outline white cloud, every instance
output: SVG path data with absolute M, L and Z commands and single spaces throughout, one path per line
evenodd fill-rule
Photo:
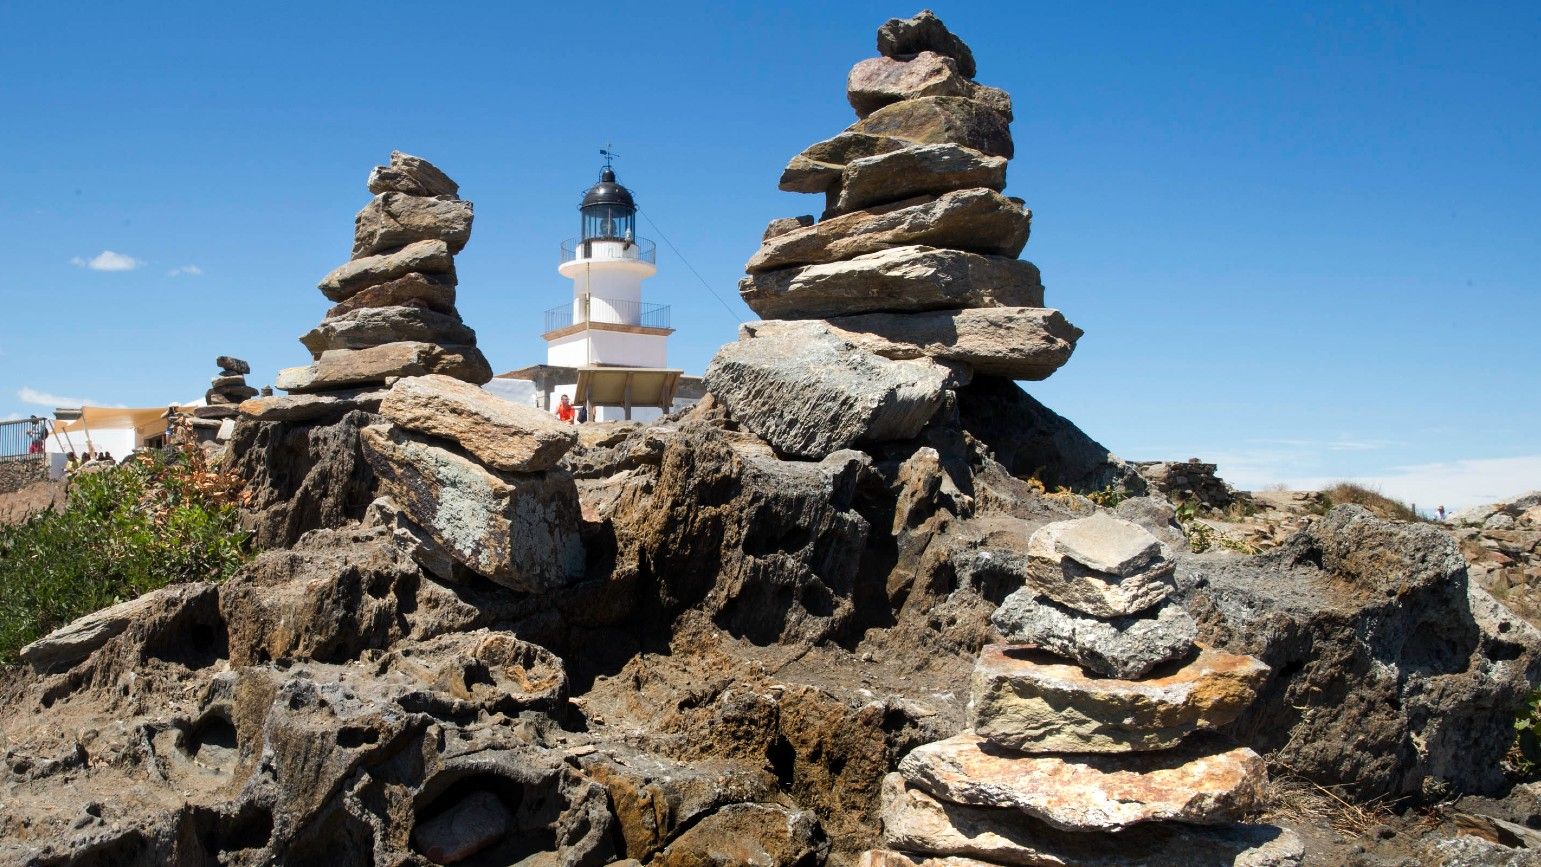
M 1394 467 L 1382 473 L 1362 476 L 1279 479 L 1287 487 L 1298 490 L 1315 490 L 1339 481 L 1351 481 L 1371 487 L 1388 496 L 1417 505 L 1421 512 L 1430 513 L 1436 505 L 1444 505 L 1448 511 L 1509 499 L 1519 494 L 1541 488 L 1541 454 L 1506 458 L 1468 459 Z
M 74 257 L 69 261 L 75 266 L 97 271 L 117 272 L 134 270 L 147 263 L 131 256 L 104 249 L 101 253 L 89 259 Z
M 24 403 L 48 407 L 79 407 L 95 403 L 89 399 L 63 396 L 41 391 L 28 387 L 22 387 L 17 392 L 17 397 Z
M 183 275 L 194 276 L 201 276 L 203 273 L 202 269 L 196 265 L 190 264 L 170 269 L 167 273 L 169 276 L 174 277 Z

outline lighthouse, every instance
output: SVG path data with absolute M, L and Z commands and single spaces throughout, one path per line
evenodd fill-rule
M 585 410 L 588 421 L 650 420 L 699 398 L 700 381 L 668 366 L 667 342 L 672 332 L 669 306 L 645 301 L 642 284 L 657 273 L 656 246 L 636 233 L 637 202 L 632 192 L 617 181 L 609 150 L 600 152 L 606 157 L 597 181 L 584 192 L 579 202 L 579 235 L 561 242 L 558 273 L 571 282 L 570 299 L 545 311 L 542 338 L 547 346 L 546 363 L 500 375 L 499 380 L 524 380 L 532 383 L 531 400 L 547 410 L 556 406 L 562 395 Z M 488 387 L 512 396 L 514 383 L 495 383 Z

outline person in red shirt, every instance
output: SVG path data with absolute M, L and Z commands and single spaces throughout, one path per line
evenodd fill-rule
M 560 399 L 559 404 L 556 410 L 556 415 L 558 419 L 565 422 L 572 423 L 574 416 L 574 409 L 567 395 L 563 394 Z

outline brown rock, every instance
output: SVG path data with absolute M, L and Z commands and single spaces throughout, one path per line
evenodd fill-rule
M 760 867 L 796 867 L 822 863 L 829 849 L 829 843 L 812 813 L 792 810 L 777 805 L 742 803 L 727 806 L 710 815 L 682 834 L 649 863 L 655 867 L 726 867 L 730 865 L 756 865 Z
M 779 187 L 782 191 L 814 193 L 824 192 L 838 182 L 844 166 L 852 160 L 896 150 L 907 145 L 904 140 L 888 136 L 873 135 L 848 130 L 830 139 L 811 145 L 789 162 L 780 178 Z
M 877 35 L 877 49 L 882 56 L 903 60 L 928 51 L 937 53 L 955 60 L 960 73 L 967 78 L 973 78 L 977 71 L 972 51 L 961 39 L 949 31 L 940 19 L 929 10 L 924 10 L 909 19 L 890 19 L 879 28 Z
M 456 287 L 454 275 L 427 275 L 413 272 L 386 282 L 363 289 L 328 310 L 325 319 L 335 318 L 356 309 L 401 306 L 415 306 L 450 315 L 455 312 Z
M 440 373 L 477 384 L 491 380 L 491 369 L 481 352 L 474 346 L 448 346 L 408 341 L 389 343 L 369 348 L 325 350 L 312 365 L 282 369 L 274 381 L 277 388 L 292 392 L 311 392 L 382 383 L 389 377 L 416 376 Z
M 398 192 L 386 192 L 378 195 L 357 214 L 355 222 L 355 240 L 352 254 L 355 259 L 422 240 L 443 240 L 452 254 L 462 250 L 470 238 L 474 214 L 473 203 L 464 200 L 410 195 Z
M 867 351 L 889 359 L 900 360 L 928 357 L 936 360 L 966 365 L 979 374 L 1007 376 L 1017 380 L 1043 380 L 1068 361 L 1082 332 L 1065 320 L 1058 310 L 1031 307 L 990 307 L 973 309 L 928 311 L 916 313 L 874 313 L 834 317 L 823 321 L 838 336 Z M 740 326 L 753 334 L 766 335 L 798 328 L 805 321 L 767 320 Z
M 899 763 L 906 782 L 941 800 L 978 806 L 1014 808 L 1065 831 L 1115 831 L 1146 821 L 1176 821 L 1194 824 L 1231 823 L 1258 805 L 1266 775 L 1263 759 L 1247 748 L 1226 749 L 1205 743 L 1169 752 L 1113 755 L 1024 755 L 992 746 L 970 731 L 917 748 Z
M 428 160 L 393 150 L 389 165 L 375 167 L 369 176 L 368 189 L 372 193 L 396 192 L 419 196 L 454 196 L 458 194 L 458 185 Z
M 814 223 L 814 219 L 811 215 L 773 219 L 768 225 L 761 239 L 766 240 L 784 235 L 802 228 L 811 227 Z
M 412 834 L 414 848 L 432 863 L 444 865 L 462 861 L 494 844 L 504 836 L 512 825 L 513 816 L 497 796 L 487 791 L 477 791 L 432 818 L 418 823 Z
M 1042 307 L 1043 289 L 1037 267 L 1026 261 L 916 245 L 895 248 L 840 261 L 745 276 L 738 285 L 744 301 L 762 318 L 819 318 L 869 312 L 898 312 L 989 306 Z
M 970 97 L 1002 115 L 1008 122 L 1014 119 L 1013 103 L 1010 94 L 1003 89 L 976 84 Z
M 328 394 L 301 394 L 252 398 L 241 403 L 238 408 L 241 414 L 257 421 L 305 422 L 338 417 L 347 412 L 356 409 L 372 412 L 377 410 L 386 391 L 380 390 L 339 391 Z
M 931 51 L 925 51 L 906 61 L 885 57 L 870 58 L 857 63 L 847 76 L 847 98 L 860 119 L 883 106 L 906 99 L 927 96 L 972 96 L 973 84 L 959 71 L 955 60 Z
M 401 378 L 393 385 L 379 408 L 379 414 L 408 429 L 453 441 L 492 468 L 513 472 L 533 472 L 551 468 L 569 450 L 578 437 L 574 427 L 541 410 L 505 400 L 477 386 L 444 375 Z
M 844 168 L 838 189 L 831 192 L 827 217 L 921 195 L 939 194 L 972 188 L 1002 189 L 1005 185 L 1006 158 L 986 156 L 972 149 L 950 143 L 907 147 L 900 150 L 852 161 Z
M 1028 583 L 1039 593 L 1071 609 L 1103 619 L 1120 618 L 1146 611 L 1166 599 L 1174 589 L 1171 579 L 1173 565 L 1166 546 L 1142 526 L 1097 511 L 1087 518 L 1053 522 L 1036 530 L 1028 541 Z
M 1038 651 L 997 644 L 984 647 L 972 675 L 970 721 L 976 734 L 997 746 L 1027 752 L 1104 753 L 1171 749 L 1194 731 L 1216 728 L 1232 721 L 1253 702 L 1270 669 L 1256 658 L 1207 649 L 1175 671 L 1139 681 L 1092 676 L 1079 667 Z
M 922 245 L 1015 258 L 1027 243 L 1032 215 L 1018 200 L 1010 199 L 991 189 L 969 189 L 949 192 L 936 198 L 922 197 L 859 210 L 801 226 L 790 226 L 767 238 L 745 268 L 751 273 L 837 261 L 901 246 Z
M 362 307 L 336 317 L 326 319 L 299 340 L 317 358 L 323 351 L 343 349 L 363 349 L 390 343 L 409 341 L 445 345 L 475 343 L 475 332 L 463 323 L 457 315 L 446 314 L 415 306 L 396 306 L 392 307 Z
M 396 251 L 355 259 L 336 269 L 323 278 L 318 287 L 327 298 L 335 302 L 345 301 L 363 289 L 399 278 L 413 272 L 428 274 L 453 274 L 453 259 L 447 244 L 441 240 L 425 240 L 410 244 Z
M 899 138 L 917 144 L 957 144 L 993 156 L 1011 158 L 1014 152 L 1008 121 L 1003 115 L 981 102 L 962 97 L 940 96 L 918 98 L 895 103 L 879 109 L 850 127 L 849 131 Z

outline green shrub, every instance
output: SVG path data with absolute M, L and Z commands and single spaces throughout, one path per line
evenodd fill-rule
M 236 508 L 239 484 L 231 477 L 205 468 L 200 450 L 193 449 L 142 455 L 118 467 L 79 474 L 71 482 L 65 510 L 38 514 L 20 525 L 0 528 L 0 664 L 11 664 L 23 645 L 80 616 L 174 582 L 224 579 L 246 559 Z
M 1523 709 L 1515 721 L 1516 736 L 1515 751 L 1518 758 L 1517 765 L 1522 773 L 1528 776 L 1541 772 L 1541 687 L 1531 692 Z

